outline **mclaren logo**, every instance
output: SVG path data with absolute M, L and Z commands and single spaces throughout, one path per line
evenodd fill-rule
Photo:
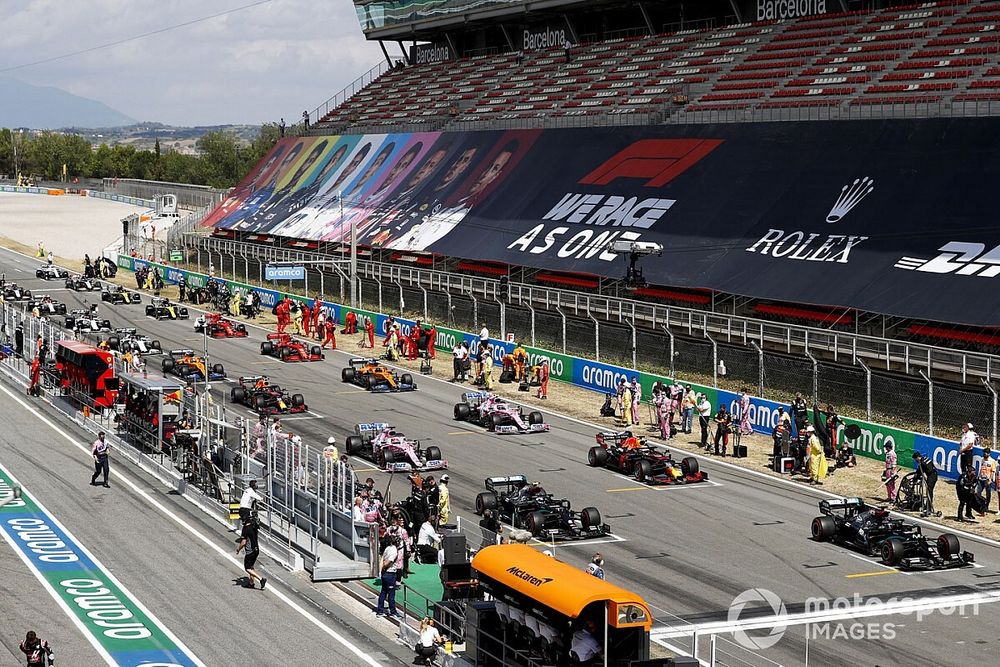
M 507 572 L 525 581 L 534 586 L 538 587 L 550 582 L 554 579 L 546 576 L 541 578 L 534 576 L 524 570 L 514 566 L 507 569 Z
M 1000 274 L 1000 245 L 986 252 L 986 245 L 981 243 L 951 241 L 939 248 L 940 254 L 930 260 L 905 256 L 895 263 L 895 268 L 937 274 L 951 274 L 989 278 L 993 278 Z
M 864 198 L 874 190 L 874 181 L 868 177 L 860 179 L 855 179 L 852 184 L 846 185 L 843 187 L 840 195 L 832 208 L 826 218 L 827 223 L 835 223 L 839 221 L 857 205 Z

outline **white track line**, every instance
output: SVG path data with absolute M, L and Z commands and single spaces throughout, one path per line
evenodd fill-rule
M 178 515 L 148 494 L 126 476 L 113 469 L 112 474 L 131 489 L 136 494 L 190 534 L 238 570 L 243 571 L 242 563 L 232 555 L 200 532 Z M 335 631 L 310 613 L 273 585 L 267 588 L 267 592 L 274 596 L 348 650 L 364 663 L 373 667 L 380 667 L 379 663 L 375 661 L 363 650 Z M 0 390 L 70 443 L 90 458 L 90 449 L 12 392 L 5 385 L 0 385 Z

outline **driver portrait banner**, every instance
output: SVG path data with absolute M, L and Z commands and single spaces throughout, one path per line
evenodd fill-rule
M 764 299 L 864 310 L 912 318 L 1000 327 L 1000 303 L 992 297 L 994 279 L 1000 277 L 1000 229 L 991 223 L 993 185 L 1000 176 L 993 148 L 1000 136 L 1000 118 L 966 118 L 695 125 L 367 135 L 283 139 L 208 221 L 208 226 L 316 241 L 345 241 L 354 228 L 361 245 L 526 266 L 544 270 L 622 278 L 629 258 L 609 250 L 614 241 L 655 243 L 663 254 L 643 257 L 639 264 L 649 284 L 706 289 Z

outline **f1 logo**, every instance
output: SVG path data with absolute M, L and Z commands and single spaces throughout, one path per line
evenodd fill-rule
M 595 185 L 607 185 L 619 178 L 637 178 L 646 179 L 645 187 L 662 187 L 706 156 L 724 141 L 715 139 L 648 139 L 636 142 L 624 149 L 580 180 L 580 184 Z

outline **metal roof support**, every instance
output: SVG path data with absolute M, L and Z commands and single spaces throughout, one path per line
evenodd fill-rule
M 645 7 L 643 2 L 638 2 L 637 4 L 647 28 L 649 36 L 652 36 L 656 34 L 656 31 L 651 19 Z
M 391 58 L 382 40 L 378 40 L 379 45 L 385 57 L 389 67 L 391 68 L 393 63 Z

